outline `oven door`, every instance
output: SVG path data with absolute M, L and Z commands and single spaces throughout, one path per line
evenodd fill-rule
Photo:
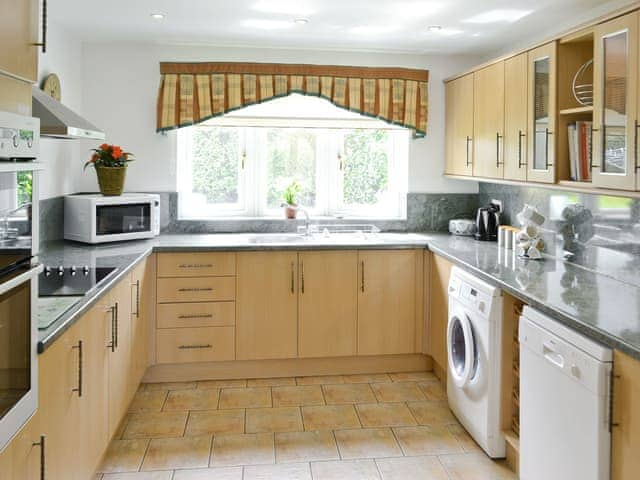
M 0 277 L 0 452 L 36 411 L 38 398 L 37 343 L 37 329 L 35 312 L 37 295 L 37 280 L 41 267 L 32 267 L 28 265 Z
M 151 202 L 143 201 L 145 202 L 114 204 L 97 204 L 95 208 L 95 225 L 94 242 L 99 243 L 107 241 L 112 241 L 143 238 L 149 238 L 153 236 L 154 214 L 155 214 L 153 206 Z

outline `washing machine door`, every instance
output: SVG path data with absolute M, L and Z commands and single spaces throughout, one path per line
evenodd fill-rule
M 449 369 L 453 382 L 457 387 L 462 388 L 466 386 L 473 377 L 477 363 L 476 358 L 476 346 L 473 329 L 469 318 L 464 309 L 458 307 L 450 316 L 448 324 L 447 339 L 447 345 Z

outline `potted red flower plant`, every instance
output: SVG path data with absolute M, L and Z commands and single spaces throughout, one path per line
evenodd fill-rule
M 116 196 L 122 194 L 125 180 L 127 166 L 128 162 L 133 161 L 133 154 L 123 151 L 120 146 L 103 143 L 96 149 L 92 149 L 93 153 L 89 161 L 86 162 L 84 166 L 85 170 L 88 166 L 93 166 L 96 172 L 101 193 L 106 196 Z

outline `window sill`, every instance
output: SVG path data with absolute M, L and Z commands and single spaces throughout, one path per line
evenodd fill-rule
M 296 219 L 288 219 L 281 216 L 265 216 L 261 217 L 239 216 L 198 217 L 178 217 L 177 222 L 269 222 L 291 222 L 289 221 L 305 222 L 304 214 L 299 214 Z M 346 216 L 342 217 L 322 216 L 310 216 L 310 223 L 319 222 L 324 224 L 333 223 L 351 223 L 355 222 L 364 223 L 386 222 L 397 221 L 402 222 L 407 221 L 407 217 L 374 217 Z

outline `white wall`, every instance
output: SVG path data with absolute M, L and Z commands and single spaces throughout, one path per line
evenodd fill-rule
M 155 133 L 157 88 L 159 84 L 159 61 L 231 61 L 291 63 L 306 63 L 372 66 L 397 66 L 430 69 L 429 126 L 426 138 L 411 141 L 409 171 L 409 192 L 477 192 L 477 183 L 454 181 L 443 179 L 444 162 L 444 78 L 477 63 L 477 57 L 425 56 L 246 48 L 111 44 L 85 44 L 82 82 L 84 101 L 82 111 L 91 121 L 106 131 L 108 141 L 122 146 L 136 155 L 137 161 L 130 164 L 126 186 L 128 191 L 176 191 L 176 137 L 174 131 L 162 136 Z M 77 189 L 83 191 L 96 190 L 97 183 L 91 171 L 82 176 L 73 171 Z
M 60 78 L 63 103 L 77 112 L 82 114 L 82 94 L 83 58 L 81 42 L 72 37 L 63 29 L 54 24 L 49 24 L 47 53 L 39 55 L 39 86 L 49 73 L 56 73 Z M 87 150 L 92 146 L 85 141 L 58 140 L 43 138 L 41 142 L 41 151 L 40 158 L 46 165 L 46 170 L 41 176 L 41 199 L 53 197 L 75 192 L 84 161 L 88 157 Z

